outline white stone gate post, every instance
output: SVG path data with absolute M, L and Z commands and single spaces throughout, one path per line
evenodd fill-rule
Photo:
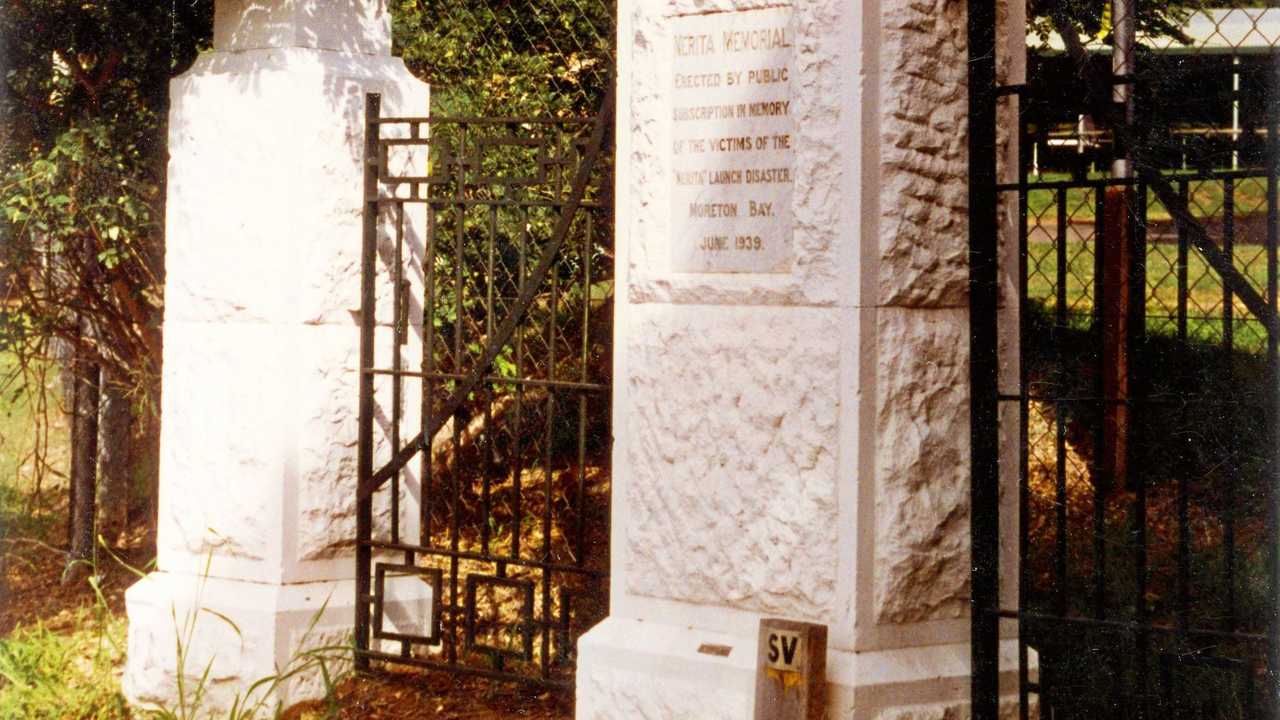
M 957 718 L 965 715 L 969 691 L 969 483 L 966 16 L 962 0 L 619 0 L 617 256 L 611 616 L 579 641 L 578 718 L 751 718 L 755 684 L 757 622 L 767 615 L 828 625 L 830 718 Z M 1002 646 L 1011 667 L 1017 643 Z
M 386 0 L 217 0 L 214 48 L 171 86 L 158 569 L 128 591 L 129 639 L 125 692 L 133 704 L 177 706 L 178 673 L 184 674 L 188 700 L 208 667 L 201 714 L 222 711 L 256 680 L 296 667 L 303 648 L 346 644 L 353 628 L 357 377 L 365 92 L 380 92 L 384 114 L 426 115 L 429 91 L 391 53 L 391 23 Z M 314 697 L 322 689 L 313 670 L 258 696 L 270 708 Z M 406 239 L 410 278 L 420 282 L 422 243 L 412 226 Z M 417 517 L 408 501 L 405 523 Z M 421 309 L 410 321 L 420 329 Z

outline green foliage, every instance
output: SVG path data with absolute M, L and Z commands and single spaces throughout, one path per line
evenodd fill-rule
M 187 68 L 210 35 L 211 0 L 167 4 L 60 0 L 16 0 L 0 7 L 0 33 L 7 41 L 0 111 L 8 119 L 0 137 L 0 297 L 7 307 L 0 329 L 0 343 L 28 358 L 44 355 L 49 338 L 59 337 L 87 351 L 139 391 L 153 385 L 158 366 L 163 236 L 163 199 L 168 79 Z
M 1110 44 L 1114 25 L 1112 15 L 1112 0 L 1030 0 L 1027 8 L 1028 32 L 1044 42 L 1059 29 L 1058 23 L 1067 23 L 1084 41 L 1097 40 Z M 1181 0 L 1169 3 L 1136 2 L 1136 31 L 1142 35 L 1157 37 L 1169 37 L 1179 40 L 1186 40 L 1181 30 L 1185 22 L 1196 10 L 1221 6 L 1209 0 Z
M 554 116 L 588 116 L 596 110 L 612 69 L 614 26 L 614 0 L 504 0 L 500 2 L 456 2 L 448 0 L 392 0 L 395 46 L 413 72 L 433 84 L 433 112 L 448 116 Z
M 432 127 L 432 173 L 455 173 L 458 155 L 475 153 L 487 183 L 437 184 L 431 192 L 443 201 L 462 191 L 477 200 L 531 202 L 521 209 L 443 207 L 435 217 L 437 238 L 461 237 L 461 242 L 437 244 L 432 260 L 434 301 L 429 308 L 443 372 L 466 372 L 488 343 L 492 323 L 501 323 L 560 221 L 559 202 L 565 197 L 591 127 L 590 123 L 545 126 L 522 122 L 502 127 L 438 123 Z M 609 87 L 613 64 L 614 10 L 613 0 L 514 0 L 493 3 L 399 0 L 393 4 L 396 48 L 412 71 L 432 84 L 432 111 L 435 116 L 592 119 Z M 560 261 L 554 269 L 556 301 L 552 304 L 550 283 L 539 289 L 539 295 L 514 341 L 494 361 L 494 371 L 503 378 L 582 370 L 563 366 L 569 353 L 562 349 L 552 370 L 545 335 L 554 315 L 562 339 L 582 337 L 583 278 L 589 274 L 601 299 L 611 297 L 611 228 L 606 212 L 587 210 L 578 218 Z M 609 152 L 600 159 L 587 200 L 597 202 L 608 185 Z M 589 248 L 581 245 L 588 213 L 594 222 Z M 441 349 L 459 338 L 459 353 Z
M 79 718 L 87 720 L 122 720 L 129 717 L 114 671 L 123 660 L 123 641 L 126 625 L 124 618 L 108 618 L 104 625 L 93 621 L 92 609 L 86 608 L 76 615 L 73 622 L 81 629 L 68 633 L 52 631 L 41 625 L 19 629 L 0 641 L 0 717 L 33 720 L 61 720 L 65 718 Z
M 101 359 L 120 368 L 123 374 L 149 372 L 152 359 L 146 332 L 158 322 L 161 288 L 157 281 L 155 264 L 160 236 L 161 187 L 146 179 L 149 160 L 142 149 L 148 127 L 123 128 L 98 117 L 69 128 L 53 139 L 47 150 L 35 150 L 26 159 L 13 163 L 5 177 L 0 211 L 12 237 L 5 258 L 19 268 L 42 268 L 38 277 L 23 277 L 19 309 L 30 321 L 24 330 L 38 337 L 74 335 L 73 309 L 90 312 L 96 336 L 106 340 L 96 345 Z M 15 344 L 24 338 L 10 334 L 0 341 Z

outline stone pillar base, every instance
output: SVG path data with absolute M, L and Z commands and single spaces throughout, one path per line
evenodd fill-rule
M 354 618 L 354 580 L 281 585 L 155 572 L 135 584 L 125 595 L 129 615 L 128 663 L 122 686 L 129 704 L 140 709 L 166 708 L 177 711 L 178 697 L 185 698 L 185 717 L 224 716 L 231 707 L 261 707 L 260 715 L 270 716 L 275 709 L 324 696 L 326 690 L 318 666 L 322 658 L 331 676 L 350 666 L 350 647 Z M 273 680 L 305 667 L 312 669 L 278 681 Z M 178 679 L 181 672 L 183 686 L 180 696 Z
M 729 635 L 655 623 L 609 617 L 579 640 L 576 712 L 577 720 L 648 719 L 749 720 L 753 717 L 756 676 L 756 635 Z M 828 652 L 829 715 L 830 720 L 959 720 L 968 716 L 970 647 L 967 643 L 858 653 L 834 650 Z M 1002 667 L 1016 667 L 1017 641 L 1009 640 L 1002 644 Z M 1017 697 L 1013 694 L 1004 704 L 1012 717 L 1017 717 Z M 713 646 L 733 648 L 726 657 L 708 652 Z

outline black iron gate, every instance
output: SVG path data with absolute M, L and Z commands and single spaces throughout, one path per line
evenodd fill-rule
M 356 660 L 360 669 L 400 664 L 552 685 L 572 684 L 576 638 L 607 613 L 612 275 L 611 150 L 612 92 L 596 117 L 584 119 L 466 119 L 381 117 L 378 95 L 368 96 L 362 280 L 358 484 Z M 412 439 L 402 429 L 415 412 L 421 417 Z M 426 587 L 435 595 L 431 606 L 418 602 Z M 409 357 L 414 340 L 422 350 Z
M 970 7 L 972 387 L 974 717 L 994 720 L 1001 715 L 1002 671 L 1015 678 L 1021 718 L 1279 718 L 1277 472 L 1280 326 L 1277 322 L 1278 121 L 1276 41 L 1280 8 L 1200 10 L 1169 14 L 1171 31 L 1143 24 L 1132 60 L 1121 65 L 1123 0 L 1107 10 L 1101 32 L 1085 34 L 1087 4 L 1066 5 L 1033 20 L 1051 41 L 1030 49 L 1025 83 L 998 79 L 995 2 L 973 0 Z M 1001 559 L 1001 526 L 1017 527 L 1016 564 Z M 998 667 L 1000 637 L 1017 638 L 1017 668 Z

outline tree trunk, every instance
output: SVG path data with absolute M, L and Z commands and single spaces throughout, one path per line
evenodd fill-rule
M 95 542 L 95 495 L 98 453 L 98 432 L 99 402 L 101 374 L 99 366 L 86 350 L 81 350 L 75 363 L 76 384 L 71 476 L 70 526 L 71 530 L 68 572 L 64 576 L 64 583 L 70 584 L 86 576 L 88 568 L 85 562 L 92 558 Z
M 135 468 L 132 437 L 133 410 L 124 385 L 114 374 L 104 370 L 100 403 L 98 454 L 97 513 L 98 534 L 109 544 L 117 545 L 128 526 L 129 495 Z
M 61 393 L 61 402 L 59 407 L 69 422 L 75 415 L 74 405 L 75 379 L 74 373 L 75 353 L 75 343 L 58 336 L 49 339 L 49 353 L 58 368 L 58 377 Z
M 59 383 L 61 392 L 58 407 L 59 412 L 69 428 L 70 444 L 73 453 L 77 444 L 76 437 L 77 428 L 76 421 L 76 356 L 75 343 L 59 337 L 51 338 L 49 351 L 57 364 Z M 69 481 L 68 490 L 68 509 L 66 517 L 66 528 L 67 546 L 71 547 L 74 530 L 71 510 L 75 504 L 75 481 Z

